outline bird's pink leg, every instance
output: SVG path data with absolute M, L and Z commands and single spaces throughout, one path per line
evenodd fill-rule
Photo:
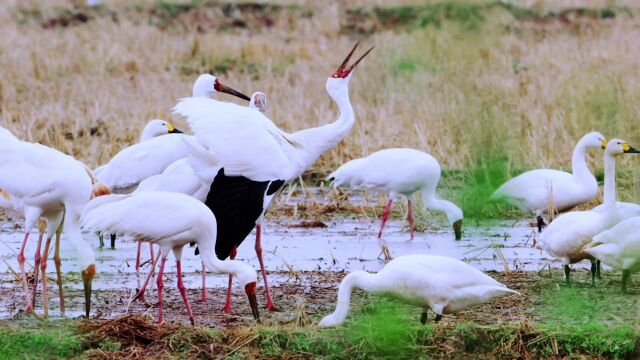
M 158 306 L 159 314 L 158 323 L 162 323 L 163 321 L 163 315 L 162 306 L 163 302 L 162 298 L 163 282 L 162 275 L 163 277 L 163 272 L 166 260 L 166 256 L 161 260 L 160 267 L 157 279 L 158 301 Z
M 52 238 L 50 235 L 47 239 L 45 245 L 43 252 L 44 255 L 42 256 L 40 269 L 42 273 L 42 282 L 43 296 L 44 316 L 48 318 L 49 302 L 47 283 L 48 280 L 46 275 L 47 261 L 50 246 Z
M 231 309 L 231 299 L 232 283 L 233 275 L 229 274 L 229 282 L 227 296 L 225 305 L 223 309 L 224 313 L 230 313 Z M 234 260 L 237 254 L 237 249 L 238 248 L 234 247 L 231 252 L 230 257 L 231 260 Z
M 262 254 L 261 239 L 261 225 L 257 223 L 256 228 L 256 236 L 255 249 L 260 265 L 266 291 L 267 303 L 265 307 L 269 312 L 275 310 L 275 306 L 273 304 L 271 297 L 269 288 Z
M 183 285 L 182 276 L 181 263 L 178 259 L 176 262 L 177 270 L 178 281 L 177 285 L 181 295 L 186 307 L 190 320 L 192 326 L 195 325 L 194 318 L 193 314 L 188 301 L 186 294 L 185 286 Z
M 27 303 L 25 310 L 25 312 L 33 312 L 33 307 L 30 296 L 28 288 L 27 276 L 25 266 L 25 260 L 24 252 L 29 235 L 29 232 L 26 232 L 23 241 L 21 249 L 18 255 L 18 259 L 19 265 L 21 269 L 23 286 Z
M 414 238 L 414 220 L 412 208 L 412 201 L 410 200 L 408 200 L 408 211 L 407 218 L 410 228 L 410 240 L 413 240 Z
M 140 265 L 141 251 L 142 241 L 138 240 L 137 248 L 136 263 L 135 265 L 136 271 L 138 274 L 140 270 Z M 153 255 L 152 258 L 153 260 Z
M 161 253 L 159 252 L 155 259 L 152 259 L 151 268 L 151 270 L 147 276 L 147 277 L 141 289 L 139 290 L 137 295 L 135 296 L 134 301 L 140 299 L 140 300 L 144 300 L 145 299 L 144 295 L 148 284 L 153 275 L 155 270 L 155 266 L 159 258 Z
M 379 240 L 382 236 L 384 227 L 387 220 L 389 216 L 391 206 L 393 202 L 393 199 L 390 199 L 382 214 L 382 218 L 381 227 L 378 236 Z
M 204 262 L 202 262 L 202 283 L 201 298 L 203 302 L 206 302 L 207 298 L 206 291 L 206 268 Z
M 32 303 L 35 308 L 36 297 L 36 294 L 40 268 L 41 258 L 41 245 L 44 234 L 44 231 L 40 231 L 40 233 L 37 247 L 34 259 L 34 286 L 32 296 Z

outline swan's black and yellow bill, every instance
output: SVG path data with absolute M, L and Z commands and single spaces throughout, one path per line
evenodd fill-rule
M 168 131 L 168 133 L 174 134 L 177 133 L 182 133 L 184 132 L 176 128 L 175 127 L 173 124 L 167 122 L 166 125 L 166 127 Z
M 640 153 L 640 151 L 630 146 L 629 144 L 625 143 L 622 145 L 624 153 Z
M 606 149 L 608 143 L 607 140 L 602 140 L 602 144 L 601 145 L 602 149 Z
M 216 79 L 214 85 L 214 87 L 216 91 L 225 93 L 238 97 L 247 101 L 250 101 L 250 97 L 238 91 L 227 86 L 222 84 L 218 79 Z

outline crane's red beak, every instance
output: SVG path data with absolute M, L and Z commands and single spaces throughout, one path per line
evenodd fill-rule
M 89 318 L 91 303 L 92 285 L 92 281 L 95 275 L 96 269 L 94 264 L 90 264 L 86 269 L 82 270 L 81 275 L 82 275 L 84 291 L 85 295 L 85 312 L 86 318 Z
M 251 308 L 253 315 L 256 320 L 259 320 L 259 313 L 257 300 L 256 295 L 256 282 L 253 282 L 246 285 L 245 286 L 245 290 L 248 297 Z
M 222 92 L 238 97 L 247 101 L 250 101 L 250 97 L 247 96 L 242 93 L 231 88 L 221 83 L 216 78 L 214 85 L 214 89 L 219 92 Z
M 351 72 L 360 62 L 363 58 L 369 54 L 374 48 L 373 46 L 363 54 L 358 60 L 354 62 L 351 66 L 347 67 L 347 65 L 351 57 L 361 41 L 358 41 L 339 67 L 336 71 L 331 77 L 336 78 L 346 78 Z

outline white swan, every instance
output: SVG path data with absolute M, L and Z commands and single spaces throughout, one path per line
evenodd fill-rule
M 382 236 L 383 229 L 387 219 L 391 205 L 398 195 L 402 195 L 408 198 L 408 221 L 410 225 L 411 239 L 413 239 L 413 222 L 412 207 L 413 193 L 421 191 L 423 202 L 426 208 L 445 212 L 449 222 L 453 227 L 456 240 L 460 240 L 463 215 L 462 210 L 451 202 L 437 197 L 436 190 L 441 174 L 441 169 L 437 160 L 427 153 L 418 150 L 406 148 L 393 148 L 378 151 L 366 157 L 349 161 L 341 166 L 327 177 L 336 186 L 344 186 L 354 188 L 363 188 L 388 193 L 390 199 L 382 215 L 382 222 L 378 237 Z
M 151 176 L 159 174 L 174 162 L 187 156 L 188 150 L 181 138 L 189 135 L 178 134 L 169 136 L 158 136 L 128 147 L 118 153 L 104 166 L 96 169 L 96 177 L 103 183 L 110 187 L 114 193 L 131 193 L 141 181 Z M 215 92 L 225 92 L 247 100 L 251 100 L 247 96 L 221 84 L 217 78 L 207 73 L 199 76 L 194 84 L 192 92 L 194 97 L 206 97 Z
M 597 148 L 606 148 L 606 138 L 598 132 L 591 132 L 582 137 L 575 146 L 572 158 L 572 173 L 549 169 L 539 169 L 528 171 L 508 181 L 499 187 L 491 197 L 492 200 L 503 201 L 526 211 L 535 213 L 537 217 L 538 228 L 540 232 L 545 225 L 542 215 L 552 205 L 559 211 L 565 211 L 582 203 L 592 200 L 597 194 L 598 186 L 595 178 L 589 169 L 586 162 L 586 153 L 588 149 Z
M 344 278 L 339 287 L 336 310 L 331 314 L 323 318 L 319 323 L 319 327 L 331 327 L 339 325 L 345 321 L 349 308 L 351 292 L 355 288 L 393 298 L 409 304 L 423 308 L 421 322 L 425 324 L 427 317 L 427 310 L 431 309 L 436 315 L 436 321 L 440 320 L 443 314 L 454 313 L 486 302 L 494 298 L 509 294 L 519 294 L 480 271 L 461 261 L 452 258 L 440 256 L 413 254 L 399 257 L 391 261 L 377 274 L 373 274 L 362 271 L 356 271 L 349 274 Z
M 622 270 L 622 292 L 627 294 L 627 289 L 626 285 L 631 273 L 636 272 L 640 270 L 640 217 L 634 217 L 625 220 L 593 237 L 593 241 L 585 246 L 583 251 L 596 258 L 615 269 Z
M 564 214 L 553 221 L 540 237 L 542 247 L 552 256 L 561 260 L 564 264 L 566 280 L 570 284 L 570 269 L 569 265 L 586 259 L 591 260 L 592 285 L 595 285 L 595 279 L 597 268 L 596 259 L 588 253 L 582 251 L 583 247 L 590 242 L 595 235 L 614 226 L 623 219 L 616 206 L 616 156 L 625 153 L 638 153 L 639 151 L 628 145 L 624 140 L 614 139 L 609 142 L 606 148 L 604 158 L 605 169 L 604 200 L 604 206 L 601 211 L 577 211 Z

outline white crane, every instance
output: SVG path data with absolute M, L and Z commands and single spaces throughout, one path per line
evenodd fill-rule
M 181 137 L 189 135 L 178 134 L 170 136 L 158 136 L 128 147 L 118 153 L 105 165 L 97 169 L 95 176 L 103 183 L 112 189 L 114 193 L 131 193 L 141 181 L 151 176 L 162 173 L 170 164 L 187 156 L 187 150 Z M 206 97 L 215 92 L 224 92 L 239 97 L 248 101 L 250 98 L 224 85 L 214 76 L 207 74 L 203 74 L 195 81 L 192 92 L 194 97 Z
M 398 257 L 386 264 L 382 270 L 375 274 L 362 271 L 356 271 L 349 274 L 340 283 L 336 308 L 333 313 L 323 318 L 319 323 L 319 327 L 332 327 L 337 326 L 344 322 L 348 314 L 352 289 L 357 288 L 372 293 L 394 298 L 408 304 L 414 305 L 422 308 L 421 323 L 426 323 L 428 309 L 436 314 L 435 321 L 439 321 L 443 315 L 457 312 L 486 302 L 494 298 L 510 294 L 519 294 L 475 268 L 459 260 L 447 257 L 430 255 L 415 254 Z
M 57 233 L 54 256 L 60 293 L 61 310 L 64 314 L 64 302 L 61 283 L 60 258 L 60 230 L 64 228 L 65 235 L 77 252 L 80 262 L 85 295 L 85 315 L 89 317 L 92 280 L 95 274 L 95 259 L 93 249 L 82 238 L 78 221 L 82 209 L 90 200 L 92 192 L 103 191 L 102 184 L 92 189 L 92 180 L 90 170 L 83 164 L 71 157 L 56 150 L 39 144 L 20 141 L 4 129 L 0 129 L 0 187 L 10 200 L 11 206 L 24 215 L 25 219 L 24 229 L 25 233 L 18 260 L 21 269 L 23 286 L 27 303 L 25 311 L 32 313 L 38 280 L 39 270 L 42 274 L 44 313 L 48 315 L 48 295 L 46 271 L 47 263 L 47 256 L 53 234 Z M 44 249 L 44 258 L 40 254 L 43 232 L 40 235 L 35 256 L 33 295 L 30 299 L 26 275 L 24 250 L 29 236 L 41 217 L 46 220 L 47 238 Z
M 590 132 L 582 137 L 575 146 L 572 158 L 572 173 L 549 169 L 539 169 L 528 171 L 508 181 L 499 187 L 490 198 L 493 200 L 504 201 L 525 211 L 536 213 L 539 233 L 546 224 L 541 216 L 552 206 L 561 212 L 568 210 L 578 205 L 592 200 L 597 194 L 598 187 L 596 179 L 589 169 L 586 162 L 586 152 L 590 149 L 600 148 L 604 149 L 607 143 L 605 137 L 598 132 Z
M 594 236 L 614 226 L 623 219 L 616 206 L 616 156 L 627 153 L 640 153 L 629 145 L 622 139 L 612 139 L 606 146 L 604 157 L 605 174 L 604 179 L 604 206 L 600 210 L 578 211 L 566 213 L 554 220 L 540 236 L 540 247 L 544 249 L 552 256 L 561 260 L 564 265 L 565 274 L 567 283 L 571 283 L 570 276 L 571 269 L 569 265 L 586 259 L 591 261 L 592 285 L 594 285 L 598 266 L 596 259 L 588 253 L 582 251 L 583 247 L 592 241 Z
M 177 161 L 168 166 L 161 174 L 152 176 L 140 182 L 135 192 L 150 191 L 169 191 L 182 193 L 193 197 L 203 202 L 205 201 L 211 185 L 216 175 L 218 170 L 196 174 L 193 169 L 211 165 L 215 168 L 219 161 L 211 156 L 193 137 L 182 137 L 192 150 L 186 158 Z M 268 106 L 266 96 L 263 92 L 254 92 L 250 99 L 249 107 L 259 111 L 264 112 Z M 206 270 L 203 262 L 202 275 L 202 291 L 201 295 L 202 301 L 206 301 Z M 136 260 L 136 271 L 139 271 L 140 264 L 141 242 L 138 242 L 138 246 Z M 143 298 L 147 283 L 139 291 L 137 298 Z M 154 256 L 153 254 L 152 245 L 150 245 L 152 265 Z M 230 277 L 230 282 L 229 289 L 231 288 L 232 278 Z M 224 309 L 230 309 L 230 305 Z M 200 177 L 205 175 L 205 179 Z M 152 274 L 155 269 L 151 269 Z M 228 298 L 230 300 L 230 292 Z
M 173 251 L 176 260 L 177 272 L 177 285 L 185 305 L 191 324 L 195 323 L 182 280 L 181 257 L 184 245 L 195 242 L 201 251 L 200 255 L 208 270 L 217 273 L 228 273 L 236 276 L 240 285 L 245 289 L 255 319 L 260 318 L 256 297 L 256 272 L 243 262 L 231 260 L 221 261 L 215 255 L 217 232 L 216 220 L 212 212 L 201 202 L 187 195 L 171 192 L 149 191 L 127 195 L 109 195 L 94 199 L 86 207 L 82 214 L 82 223 L 84 227 L 98 231 L 108 231 L 121 235 L 129 235 L 139 240 L 158 244 L 160 248 L 161 263 L 157 277 L 159 324 L 163 321 L 162 305 L 163 271 L 169 251 Z
M 414 238 L 414 220 L 412 206 L 415 192 L 420 190 L 425 208 L 446 212 L 445 213 L 449 222 L 453 227 L 456 240 L 460 240 L 463 216 L 462 210 L 452 202 L 438 198 L 436 194 L 436 190 L 441 174 L 441 170 L 439 162 L 429 154 L 418 150 L 406 148 L 394 148 L 377 151 L 366 157 L 349 161 L 341 166 L 327 177 L 336 186 L 344 186 L 352 188 L 362 188 L 389 193 L 389 201 L 382 215 L 382 221 L 378 237 L 382 237 L 384 227 L 389 215 L 392 204 L 399 194 L 405 196 L 408 200 L 408 213 L 407 217 L 410 227 L 411 240 Z
M 336 72 L 327 79 L 326 90 L 339 107 L 340 115 L 335 122 L 322 126 L 303 130 L 290 134 L 278 129 L 273 122 L 261 113 L 250 108 L 199 97 L 182 99 L 174 108 L 174 113 L 186 117 L 195 137 L 220 160 L 222 165 L 210 187 L 205 203 L 215 214 L 218 224 L 218 240 L 216 244 L 216 254 L 219 259 L 233 258 L 237 248 L 257 224 L 255 247 L 265 283 L 268 310 L 274 308 L 270 294 L 262 255 L 260 223 L 274 196 L 278 194 L 287 183 L 296 179 L 324 153 L 334 147 L 350 132 L 355 120 L 353 109 L 349 100 L 348 85 L 354 68 L 373 48 L 369 50 L 348 68 L 347 64 L 358 44 L 356 44 Z M 195 172 L 204 171 L 199 167 Z

